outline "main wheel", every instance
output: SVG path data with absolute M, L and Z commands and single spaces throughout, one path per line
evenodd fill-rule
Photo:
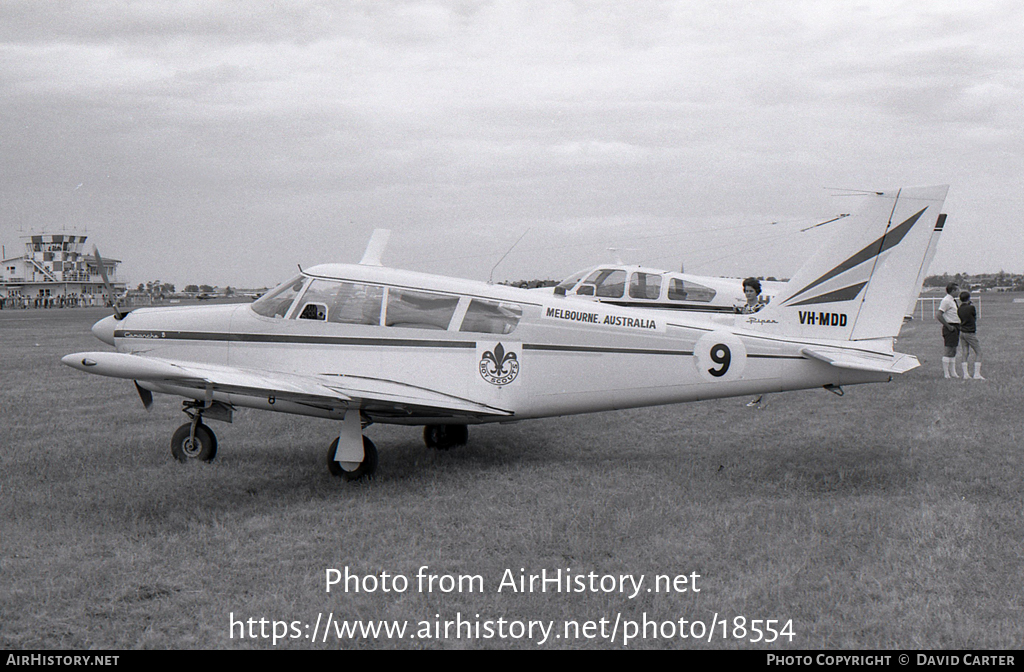
M 206 425 L 199 423 L 195 426 L 194 440 L 190 439 L 191 423 L 185 423 L 174 432 L 171 442 L 171 451 L 174 458 L 181 462 L 187 462 L 193 460 L 208 462 L 215 458 L 217 451 L 217 442 L 214 434 Z
M 427 447 L 442 450 L 447 450 L 457 446 L 465 445 L 468 440 L 468 427 L 465 425 L 428 425 L 424 427 L 424 441 Z
M 331 444 L 327 452 L 327 466 L 331 475 L 342 478 L 347 481 L 351 481 L 372 477 L 377 467 L 378 461 L 378 453 L 374 444 L 368 437 L 363 436 L 364 459 L 355 469 L 346 469 L 343 464 L 349 465 L 352 463 L 340 463 L 334 459 L 339 440 L 336 438 Z

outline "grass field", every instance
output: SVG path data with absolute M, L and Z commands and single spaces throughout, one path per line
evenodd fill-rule
M 312 623 L 321 618 L 408 620 L 413 632 L 421 620 L 553 620 L 552 638 L 457 638 L 282 639 L 275 648 L 427 647 L 619 648 L 623 639 L 554 638 L 566 621 L 703 621 L 726 618 L 732 636 L 736 618 L 792 620 L 793 637 L 766 644 L 735 638 L 696 641 L 676 636 L 631 640 L 629 648 L 908 648 L 1005 649 L 1024 643 L 1022 586 L 1024 523 L 1021 401 L 1024 370 L 1021 342 L 1023 304 L 1012 304 L 1012 295 L 986 295 L 979 324 L 987 381 L 943 381 L 937 323 L 906 323 L 897 349 L 917 355 L 924 365 L 888 384 L 850 387 L 842 399 L 822 390 L 769 396 L 765 409 L 749 408 L 747 398 L 471 428 L 469 445 L 445 453 L 424 449 L 418 428 L 372 426 L 366 431 L 380 449 L 380 466 L 373 482 L 346 484 L 328 476 L 323 459 L 336 422 L 241 410 L 231 425 L 215 423 L 221 453 L 212 465 L 180 465 L 169 456 L 170 435 L 185 419 L 178 399 L 160 396 L 147 414 L 130 383 L 86 375 L 60 365 L 62 354 L 105 348 L 88 331 L 105 310 L 0 311 L 0 648 L 272 648 L 271 640 L 241 638 L 229 618 Z M 588 574 L 699 575 L 699 592 L 621 594 L 496 592 L 505 569 Z M 325 592 L 325 569 L 347 567 L 361 575 L 401 574 L 411 580 L 406 593 Z M 479 575 L 483 592 L 420 592 L 414 578 L 423 564 L 437 575 Z

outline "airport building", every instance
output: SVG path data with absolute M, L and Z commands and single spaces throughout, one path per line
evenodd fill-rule
M 76 305 L 104 305 L 105 299 L 104 283 L 94 255 L 82 253 L 87 235 L 41 234 L 21 237 L 24 243 L 24 255 L 3 259 L 0 263 L 0 298 L 10 301 L 20 301 L 30 305 L 48 301 Z M 117 270 L 120 260 L 104 258 L 103 263 L 108 278 L 117 294 L 125 292 L 125 284 L 118 281 Z

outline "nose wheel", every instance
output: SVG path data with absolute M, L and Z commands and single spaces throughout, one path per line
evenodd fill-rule
M 192 422 L 186 423 L 178 428 L 173 434 L 171 442 L 171 452 L 175 459 L 181 462 L 197 461 L 208 462 L 215 458 L 217 451 L 217 441 L 213 432 L 205 425 L 198 421 L 198 417 Z
M 173 434 L 171 444 L 171 451 L 174 458 L 181 462 L 197 461 L 208 462 L 215 458 L 217 451 L 217 440 L 215 434 L 202 421 L 203 413 L 208 411 L 214 419 L 222 419 L 230 422 L 230 408 L 216 403 L 209 405 L 196 401 L 188 400 L 183 403 L 183 411 L 191 420 L 180 427 Z

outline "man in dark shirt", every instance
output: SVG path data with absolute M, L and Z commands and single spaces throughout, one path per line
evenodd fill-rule
M 985 380 L 981 374 L 982 352 L 976 333 L 977 310 L 971 301 L 969 292 L 963 290 L 960 294 L 960 305 L 957 312 L 960 319 L 960 343 L 962 350 L 962 367 L 965 380 L 971 378 L 968 372 L 968 357 L 971 350 L 975 352 L 974 371 L 974 380 Z

